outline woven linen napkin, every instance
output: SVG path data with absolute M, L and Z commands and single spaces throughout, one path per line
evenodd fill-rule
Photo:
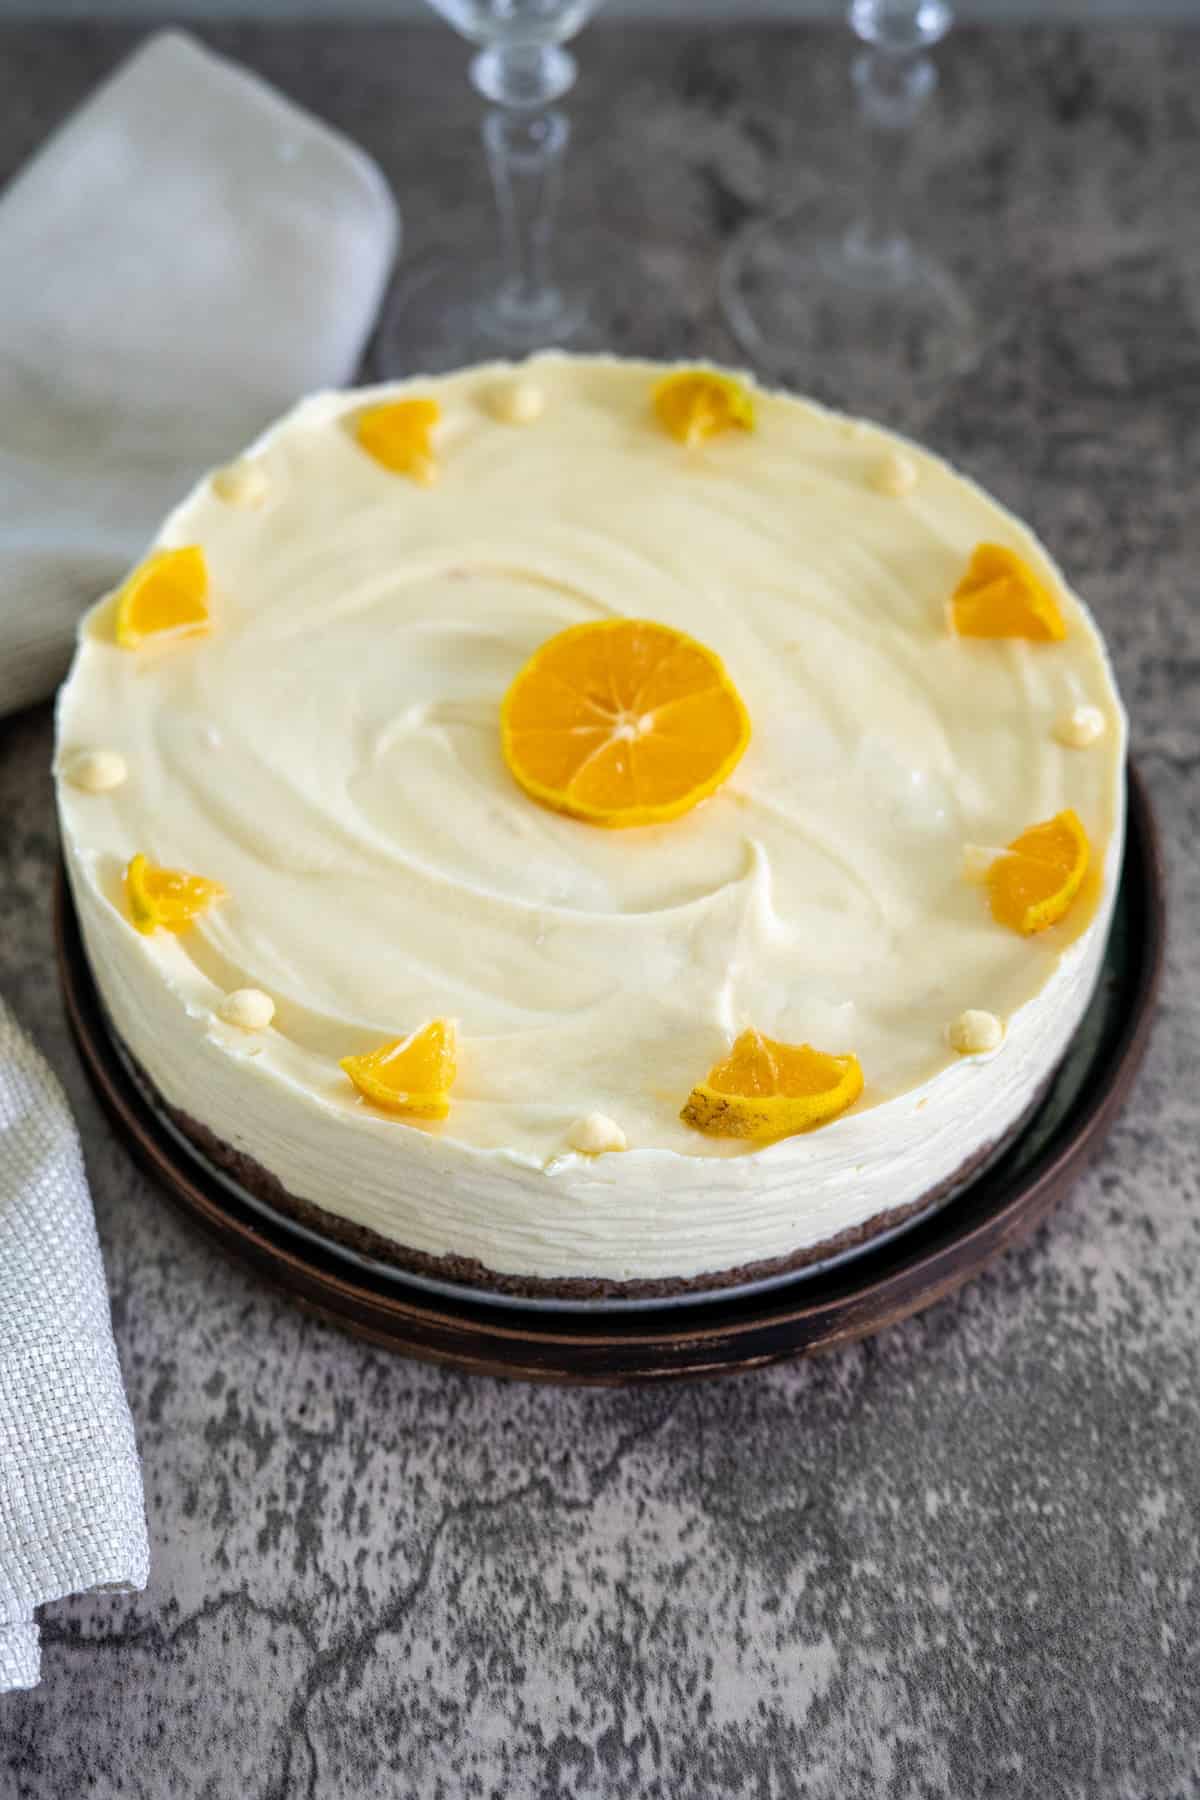
M 79 611 L 119 578 L 172 505 L 206 466 L 225 460 L 303 392 L 353 377 L 397 249 L 398 218 L 382 177 L 365 155 L 248 75 L 173 32 L 151 39 L 57 134 L 0 197 L 0 714 L 48 693 L 66 667 Z M 74 1592 L 145 1585 L 148 1557 L 140 1468 L 111 1332 L 103 1272 L 77 1135 L 61 1088 L 0 1001 L 0 1691 L 36 1684 L 40 1667 L 35 1607 Z
M 66 668 L 78 614 L 127 570 L 168 510 L 205 468 L 229 458 L 306 390 L 348 382 L 356 369 L 394 259 L 399 225 L 390 192 L 369 157 L 259 81 L 178 32 L 151 38 L 52 138 L 0 196 L 0 715 L 49 693 Z
M 139 1462 L 112 1335 L 107 1294 L 79 1142 L 62 1087 L 0 999 L 0 1691 L 33 1686 L 39 1678 L 39 1650 L 34 1608 L 69 1594 L 107 1587 L 144 1587 L 147 1577 L 148 1553 Z

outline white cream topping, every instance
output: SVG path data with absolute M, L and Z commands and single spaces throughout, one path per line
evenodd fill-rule
M 108 792 L 124 783 L 128 776 L 128 768 L 125 758 L 118 752 L 101 749 L 80 750 L 64 759 L 63 772 L 70 784 L 83 792 L 92 793 Z
M 964 880 L 977 885 L 985 884 L 990 869 L 997 859 L 1009 853 L 1006 846 L 989 846 L 970 843 L 963 846 L 962 859 L 962 874 Z
M 978 1055 L 995 1051 L 1003 1041 L 1004 1031 L 1002 1022 L 991 1012 L 981 1009 L 967 1009 L 954 1020 L 949 1029 L 949 1040 L 952 1048 L 961 1055 Z
M 545 407 L 544 389 L 532 381 L 515 379 L 498 382 L 489 395 L 490 410 L 495 418 L 509 424 L 530 424 L 541 416 Z
M 1105 734 L 1106 724 L 1104 713 L 1096 705 L 1080 704 L 1063 714 L 1055 724 L 1055 735 L 1061 743 L 1068 747 L 1080 749 L 1090 747 Z
M 120 1030 L 170 1100 L 260 1160 L 290 1188 L 412 1246 L 530 1274 L 684 1275 L 795 1250 L 928 1189 L 1019 1115 L 1066 1042 L 1094 981 L 1120 848 L 1124 721 L 1096 629 L 1033 537 L 985 495 L 925 452 L 786 396 L 761 395 L 757 426 L 687 452 L 656 428 L 649 403 L 657 366 L 543 356 L 519 374 L 499 368 L 307 402 L 251 451 L 271 483 L 271 509 L 239 513 L 202 484 L 164 526 L 161 545 L 203 544 L 212 577 L 214 626 L 205 637 L 129 654 L 110 642 L 103 606 L 90 616 L 60 708 L 60 740 L 119 742 L 140 776 L 100 811 L 59 790 L 68 862 L 93 963 Z M 568 624 L 622 613 L 658 619 L 696 635 L 723 657 L 751 715 L 754 740 L 727 786 L 694 813 L 663 827 L 610 833 L 551 814 L 518 790 L 500 759 L 497 712 L 508 683 L 539 643 Z M 819 1132 L 761 1149 L 692 1132 L 677 1116 L 687 1094 L 744 1027 L 860 1057 L 867 1088 L 854 1110 Z M 1002 929 L 962 873 L 964 844 L 1000 844 L 1069 805 L 1082 817 L 1106 884 L 1095 904 L 1033 940 Z M 945 632 L 944 603 L 980 539 L 1011 544 L 1059 591 L 1070 634 L 1061 646 L 957 640 Z M 445 1125 L 410 1125 L 359 1106 L 337 1060 L 447 1014 L 460 1020 L 459 1076 Z M 222 880 L 230 896 L 181 937 L 141 938 L 124 919 L 119 874 L 134 851 Z M 427 392 L 439 399 L 439 486 L 428 490 L 380 468 L 353 443 L 352 419 L 363 404 Z M 276 1027 L 251 1065 L 205 1027 L 223 994 L 249 985 L 274 996 Z M 983 1005 L 1009 1021 L 1007 1054 L 979 1064 L 955 1055 L 945 1021 Z M 1081 690 L 1103 702 L 1107 739 L 1093 758 L 1063 757 L 1050 728 Z M 533 381 L 548 404 L 518 441 L 495 421 L 488 400 L 505 381 Z M 561 1154 L 575 1123 L 594 1110 L 619 1121 L 630 1150 L 618 1158 Z M 911 459 L 921 478 L 903 509 L 870 496 L 870 473 L 891 452 Z
M 888 451 L 877 463 L 872 473 L 872 482 L 878 492 L 891 497 L 900 497 L 914 490 L 918 480 L 917 466 L 911 457 L 898 451 Z
M 261 464 L 251 460 L 242 460 L 214 472 L 211 478 L 213 492 L 221 500 L 232 507 L 255 508 L 262 504 L 269 490 L 269 480 Z
M 272 998 L 260 989 L 250 988 L 239 988 L 228 993 L 219 1003 L 216 1010 L 222 1020 L 244 1031 L 253 1032 L 264 1030 L 272 1024 L 275 1008 Z
M 567 1141 L 570 1147 L 582 1153 L 593 1154 L 622 1151 L 627 1148 L 626 1135 L 619 1125 L 604 1114 L 593 1112 L 577 1121 L 568 1134 Z

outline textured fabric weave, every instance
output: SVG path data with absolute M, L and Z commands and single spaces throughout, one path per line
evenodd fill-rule
M 101 1260 L 79 1142 L 64 1093 L 55 1077 L 0 1000 L 0 1690 L 33 1686 L 39 1678 L 39 1650 L 34 1608 L 67 1595 L 107 1587 L 143 1587 L 147 1579 L 148 1555 L 140 1466 L 114 1344 Z

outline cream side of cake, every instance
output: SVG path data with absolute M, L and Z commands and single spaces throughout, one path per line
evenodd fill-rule
M 111 640 L 111 601 L 92 609 L 59 708 L 59 794 L 65 856 L 89 957 L 117 1031 L 168 1103 L 261 1165 L 291 1193 L 410 1249 L 536 1279 L 678 1280 L 796 1254 L 936 1190 L 1020 1120 L 1068 1045 L 1097 978 L 1121 861 L 1125 722 L 1099 634 L 1045 551 L 1015 518 L 920 447 L 787 396 L 758 394 L 756 427 L 688 450 L 656 429 L 650 402 L 659 364 L 549 357 L 305 402 L 217 480 L 204 480 L 164 525 L 155 548 L 201 544 L 211 573 L 213 622 L 207 634 L 128 653 Z M 627 614 L 688 631 L 722 658 L 753 722 L 750 749 L 721 789 L 685 818 L 611 832 L 550 813 L 519 790 L 500 756 L 497 719 L 505 690 L 533 650 L 564 626 Z M 867 1086 L 851 1110 L 820 1130 L 760 1147 L 694 1132 L 678 1116 L 689 1091 L 745 1027 L 859 1058 Z M 1070 806 L 1093 845 L 1092 893 L 1060 925 L 1029 939 L 998 925 L 963 864 Z M 947 630 L 946 602 L 980 540 L 1010 546 L 1054 589 L 1069 629 L 1062 644 L 964 639 Z M 459 1021 L 459 1076 L 444 1123 L 408 1123 L 364 1104 L 337 1063 L 439 1015 Z M 220 880 L 229 896 L 180 935 L 140 935 L 129 922 L 121 874 L 135 853 Z M 409 393 L 438 399 L 437 480 L 426 486 L 380 469 L 353 440 L 362 407 Z M 588 1153 L 571 1147 L 594 1114 L 628 1147 Z

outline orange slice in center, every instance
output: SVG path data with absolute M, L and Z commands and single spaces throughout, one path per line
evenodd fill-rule
M 114 630 L 116 641 L 122 648 L 135 649 L 148 637 L 189 634 L 205 630 L 209 625 L 207 567 L 201 547 L 190 546 L 175 550 L 161 551 L 151 556 L 129 576 L 117 595 Z
M 442 1119 L 449 1113 L 449 1094 L 457 1074 L 456 1029 L 453 1021 L 437 1019 L 402 1039 L 392 1040 L 367 1053 L 342 1059 L 340 1065 L 360 1093 L 375 1105 L 392 1112 L 421 1118 Z
M 125 887 L 132 921 L 139 931 L 148 936 L 160 928 L 176 933 L 183 932 L 198 914 L 225 897 L 225 889 L 219 882 L 183 871 L 160 867 L 149 862 L 145 855 L 139 853 L 130 861 L 125 874 Z
M 715 791 L 736 765 L 749 742 L 750 724 L 746 711 L 718 656 L 675 629 L 645 621 L 620 619 L 590 623 L 568 629 L 547 641 L 518 674 L 504 700 L 501 713 L 502 751 L 512 775 L 532 798 L 552 809 L 592 824 L 610 827 L 650 825 L 679 817 Z
M 768 1140 L 810 1131 L 833 1120 L 857 1100 L 863 1088 L 863 1073 L 855 1055 L 829 1055 L 806 1045 L 795 1046 L 775 1041 L 749 1029 L 737 1038 L 727 1058 L 713 1067 L 705 1081 L 694 1087 L 680 1115 L 685 1122 L 711 1135 Z
M 973 552 L 967 569 L 951 600 L 951 615 L 954 629 L 959 635 L 989 638 L 1025 638 L 1037 641 L 1060 641 L 1067 636 L 1067 627 L 1053 594 L 1016 553 L 1004 546 L 981 542 Z
M 1075 812 L 1069 808 L 1048 821 L 1025 830 L 990 866 L 986 878 L 993 916 L 999 922 L 1027 935 L 1043 931 L 1064 917 L 1081 888 L 1089 864 L 1090 848 L 1085 829 Z

